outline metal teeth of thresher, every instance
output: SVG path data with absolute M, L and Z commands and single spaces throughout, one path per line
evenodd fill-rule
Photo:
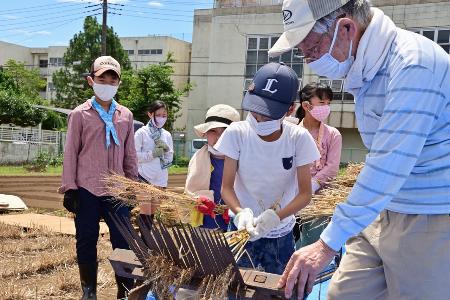
M 119 217 L 115 215 L 110 215 L 114 222 L 136 256 L 141 264 L 145 265 L 146 260 L 150 257 L 150 253 L 156 254 L 164 257 L 170 260 L 177 266 L 185 269 L 189 268 L 195 270 L 194 277 L 201 278 L 210 275 L 219 275 L 230 266 L 233 266 L 234 279 L 242 283 L 244 282 L 238 268 L 236 262 L 223 234 L 217 231 L 200 228 L 194 228 L 189 225 L 181 225 L 168 228 L 160 222 L 152 220 L 149 216 L 143 215 L 139 215 L 137 221 L 139 227 L 140 235 L 134 228 L 129 219 Z

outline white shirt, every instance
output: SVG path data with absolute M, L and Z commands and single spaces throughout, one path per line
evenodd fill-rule
M 162 187 L 167 187 L 168 181 L 168 169 L 161 169 L 160 157 L 153 158 L 152 152 L 155 147 L 154 140 L 151 138 L 148 126 L 143 126 L 135 132 L 135 145 L 138 161 L 138 173 L 151 184 Z M 169 146 L 170 150 L 163 155 L 165 159 L 173 160 L 173 143 L 171 135 L 166 129 L 162 129 L 161 136 L 161 140 Z
M 234 187 L 236 195 L 242 207 L 252 209 L 255 217 L 278 202 L 277 210 L 285 207 L 293 200 L 298 193 L 297 167 L 309 164 L 320 158 L 315 142 L 307 130 L 287 122 L 283 122 L 283 132 L 278 140 L 271 142 L 266 142 L 259 137 L 247 121 L 232 123 L 225 131 L 215 146 L 218 151 L 231 158 L 238 161 L 238 167 Z M 288 234 L 295 225 L 295 217 L 292 215 L 282 220 L 280 225 L 265 236 L 267 238 L 277 238 Z

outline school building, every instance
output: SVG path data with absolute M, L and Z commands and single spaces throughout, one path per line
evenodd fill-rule
M 283 31 L 280 0 L 216 0 L 213 9 L 195 10 L 191 60 L 190 81 L 196 86 L 189 95 L 187 101 L 187 141 L 196 138 L 193 126 L 202 122 L 207 109 L 215 104 L 224 103 L 240 108 L 243 95 L 257 69 L 270 61 L 281 61 L 292 67 L 297 73 L 300 79 L 300 83 L 304 85 L 312 81 L 323 81 L 331 86 L 335 94 L 332 104 L 332 113 L 327 122 L 340 130 L 343 136 L 342 161 L 363 161 L 367 150 L 362 143 L 357 130 L 354 113 L 354 101 L 352 95 L 343 92 L 343 80 L 330 80 L 316 76 L 292 51 L 281 56 L 281 58 L 269 59 L 267 52 Z M 399 27 L 417 32 L 437 42 L 449 53 L 450 43 L 450 2 L 435 0 L 373 0 L 372 4 L 385 12 Z

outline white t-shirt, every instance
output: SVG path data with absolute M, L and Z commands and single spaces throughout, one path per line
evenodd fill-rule
M 225 131 L 215 146 L 216 149 L 232 159 L 238 160 L 238 168 L 234 185 L 236 195 L 240 202 L 241 206 L 251 208 L 254 213 L 255 217 L 259 215 L 265 210 L 270 208 L 281 198 L 277 210 L 283 208 L 289 204 L 298 193 L 297 167 L 311 163 L 320 158 L 315 142 L 307 130 L 302 127 L 284 121 L 282 135 L 278 140 L 271 142 L 266 142 L 259 137 L 246 120 L 232 123 Z M 296 223 L 294 215 L 284 218 L 280 225 L 265 236 L 267 238 L 275 238 L 283 236 L 290 232 Z
M 152 152 L 155 147 L 154 141 L 150 135 L 150 130 L 147 126 L 143 126 L 136 131 L 135 136 L 135 145 L 138 161 L 138 173 L 151 184 L 162 187 L 167 187 L 168 181 L 168 169 L 161 169 L 160 157 L 153 158 Z M 164 159 L 173 160 L 173 143 L 171 135 L 166 129 L 162 129 L 160 139 L 163 141 L 169 146 L 170 150 L 164 154 Z

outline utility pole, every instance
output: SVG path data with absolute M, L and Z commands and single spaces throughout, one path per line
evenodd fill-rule
M 107 25 L 107 0 L 103 0 L 103 5 L 102 3 L 103 9 L 103 14 L 102 29 L 102 33 L 101 40 L 102 46 L 101 50 L 102 56 L 105 56 L 106 54 L 106 43 Z

